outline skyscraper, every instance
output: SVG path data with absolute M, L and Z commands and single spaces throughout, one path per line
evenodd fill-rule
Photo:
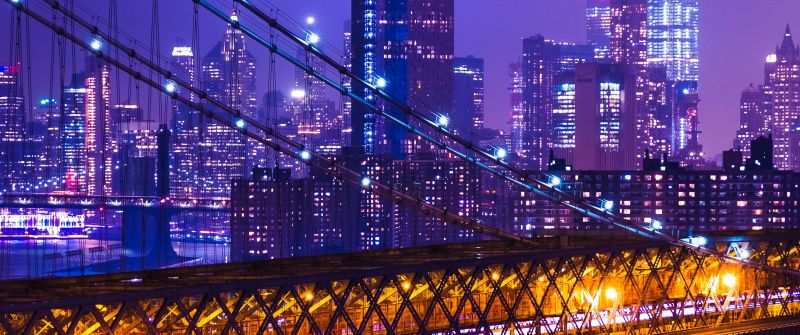
M 595 56 L 595 60 L 608 60 L 610 57 L 611 31 L 611 0 L 587 0 L 586 15 L 587 43 L 594 48 Z
M 40 98 L 34 109 L 33 119 L 30 126 L 31 136 L 41 137 L 43 151 L 39 156 L 39 161 L 37 167 L 38 172 L 36 176 L 37 182 L 48 179 L 48 183 L 58 177 L 63 176 L 59 169 L 62 165 L 62 157 L 60 153 L 61 148 L 60 143 L 60 136 L 62 125 L 61 105 L 57 98 Z
M 200 134 L 203 123 L 199 112 L 181 103 L 174 101 L 173 106 L 174 115 L 172 120 L 173 124 L 173 138 L 172 142 L 171 159 L 174 169 L 172 169 L 172 187 L 171 194 L 178 197 L 187 197 L 196 196 L 199 189 L 199 166 L 203 163 L 199 162 L 200 154 L 196 147 L 200 140 Z M 179 79 L 191 83 L 197 82 L 195 54 L 190 46 L 177 45 L 172 49 L 172 70 Z M 196 102 L 196 96 L 179 89 L 177 94 Z
M 647 0 L 647 58 L 650 65 L 666 67 L 668 79 L 672 81 L 698 81 L 699 77 L 699 0 Z
M 636 123 L 635 150 L 637 157 L 641 158 L 649 143 L 650 135 L 649 127 L 651 123 L 650 117 L 654 112 L 649 110 L 646 105 L 648 89 L 647 50 L 647 18 L 648 0 L 611 0 L 611 40 L 610 55 L 613 63 L 630 65 L 636 75 L 636 91 L 635 97 Z
M 0 191 L 6 190 L 6 192 L 17 191 L 25 179 L 23 175 L 27 173 L 22 144 L 25 138 L 24 119 L 25 109 L 22 88 L 19 82 L 19 66 L 0 66 L 0 162 L 3 166 L 2 173 L 9 178 L 3 178 L 4 184 L 0 186 Z
M 483 59 L 470 56 L 466 57 L 456 57 L 454 61 L 454 111 L 450 118 L 450 122 L 453 129 L 464 134 L 470 134 L 475 130 L 483 128 L 484 116 L 484 63 Z
M 241 31 L 229 26 L 221 42 L 217 43 L 202 60 L 201 77 L 210 96 L 223 102 L 247 116 L 262 121 L 256 114 L 258 110 L 255 74 L 256 70 L 255 59 L 246 49 L 245 38 Z M 255 144 L 237 131 L 212 121 L 205 123 L 200 141 L 202 160 L 200 169 L 206 196 L 227 197 L 230 190 L 230 180 L 248 175 L 250 165 L 258 164 L 263 159 L 260 151 L 264 147 Z M 232 16 L 234 20 L 238 19 L 235 11 Z M 232 119 L 233 124 L 241 120 Z
M 18 82 L 19 78 L 19 66 L 0 66 L 0 140 L 5 141 L 20 141 L 24 136 L 24 115 L 23 92 Z
M 765 84 L 772 95 L 772 116 L 770 120 L 774 144 L 774 158 L 775 168 L 783 170 L 800 169 L 800 166 L 792 166 L 792 155 L 800 155 L 800 148 L 795 148 L 799 151 L 792 152 L 791 138 L 797 127 L 800 116 L 800 50 L 795 46 L 789 26 L 787 25 L 782 42 L 776 49 L 775 56 L 767 59 L 767 80 Z
M 353 68 L 355 74 L 374 84 L 379 82 L 387 84 L 384 90 L 397 99 L 413 107 L 430 112 L 450 115 L 453 111 L 453 99 L 454 17 L 454 0 L 352 0 L 352 24 Z M 404 158 L 408 146 L 404 128 L 395 124 L 387 124 L 384 130 L 375 117 L 366 107 L 358 105 L 353 106 L 352 125 L 352 145 L 363 147 L 366 154 L 385 152 L 396 158 Z M 359 85 L 353 90 L 370 101 L 376 101 L 372 95 Z M 399 110 L 389 107 L 386 111 L 405 121 L 407 117 Z M 386 147 L 380 150 L 376 145 Z
M 697 134 L 685 133 L 689 128 L 685 123 L 689 118 L 685 109 L 681 110 L 683 102 L 674 100 L 685 96 L 682 92 L 687 86 L 696 88 L 699 75 L 699 0 L 588 0 L 587 13 L 587 33 L 590 42 L 602 39 L 604 32 L 609 35 L 609 49 L 610 61 L 614 63 L 632 65 L 637 75 L 637 116 L 636 129 L 637 157 L 641 158 L 645 149 L 676 156 L 701 155 L 702 147 L 698 144 L 688 151 L 680 145 Z M 605 11 L 608 5 L 609 21 L 607 27 L 601 19 Z M 698 114 L 696 107 L 692 112 Z M 695 116 L 694 121 L 699 122 Z
M 647 62 L 647 18 L 648 0 L 610 0 L 611 8 L 610 31 L 610 53 L 612 61 L 616 63 L 644 66 Z
M 63 165 L 63 176 L 65 184 L 65 191 L 72 193 L 83 193 L 87 192 L 86 157 L 86 120 L 84 116 L 87 109 L 86 102 L 87 94 L 87 90 L 84 86 L 83 74 L 77 74 L 73 76 L 73 81 L 71 86 L 64 88 L 63 93 L 63 99 L 62 107 L 64 112 L 63 125 L 63 130 L 60 134 L 60 142 Z
M 510 96 L 510 118 L 511 134 L 510 132 L 511 143 L 510 147 L 513 152 L 518 155 L 522 155 L 525 132 L 525 115 L 524 92 L 525 82 L 523 76 L 522 67 L 521 63 L 517 62 L 509 65 L 509 73 L 510 85 L 508 89 Z
M 342 106 L 342 116 L 343 120 L 342 129 L 342 146 L 349 146 L 351 141 L 352 125 L 352 111 L 353 105 L 352 100 L 348 97 L 343 97 Z M 353 71 L 353 58 L 352 35 L 351 31 L 352 27 L 352 21 L 347 19 L 344 23 L 343 44 L 343 56 L 342 63 L 349 71 Z M 352 82 L 350 78 L 345 76 L 343 79 L 343 85 L 347 90 L 352 90 Z
M 547 154 L 551 145 L 552 133 L 552 106 L 555 93 L 555 79 L 558 75 L 575 69 L 576 64 L 586 63 L 594 59 L 594 51 L 592 46 L 553 42 L 545 39 L 541 34 L 523 39 L 523 62 L 522 67 L 524 82 L 523 96 L 524 102 L 524 114 L 523 119 L 525 131 L 523 136 L 522 155 L 528 163 L 529 167 L 536 169 L 544 169 L 547 163 Z
M 770 128 L 769 123 L 771 110 L 770 107 L 771 97 L 765 91 L 763 85 L 756 86 L 751 83 L 746 89 L 742 91 L 740 101 L 740 126 L 734 141 L 734 148 L 742 151 L 746 157 L 752 156 L 750 148 L 751 141 L 760 136 L 770 133 Z
M 118 126 L 111 117 L 110 89 L 110 72 L 109 65 L 96 56 L 89 54 L 86 59 L 86 68 L 87 74 L 84 81 L 86 95 L 85 102 L 86 109 L 85 120 L 86 180 L 88 195 L 112 194 L 112 176 L 114 164 L 114 150 L 119 147 L 113 135 Z
M 564 157 L 579 170 L 617 170 L 632 169 L 636 167 L 635 148 L 635 102 L 634 97 L 636 92 L 635 71 L 628 65 L 595 64 L 581 64 L 576 67 L 574 80 L 575 114 L 573 158 Z

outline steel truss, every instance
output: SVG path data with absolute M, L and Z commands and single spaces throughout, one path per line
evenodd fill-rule
M 85 280 L 68 278 L 9 284 L 0 297 L 9 302 L 0 307 L 0 334 L 416 334 L 420 333 L 591 334 L 650 334 L 800 315 L 800 288 L 798 280 L 783 274 L 770 273 L 696 252 L 692 249 L 659 242 L 635 242 L 626 244 L 539 251 L 493 242 L 459 246 L 445 246 L 358 255 L 297 259 L 110 275 Z M 756 241 L 748 244 L 753 261 L 796 269 L 800 266 L 800 241 Z M 22 299 L 19 291 L 47 293 L 68 282 L 73 283 L 61 300 L 57 291 L 49 302 Z M 405 259 L 422 255 L 441 256 L 439 261 Z M 349 264 L 353 257 L 376 260 L 371 264 Z M 721 242 L 712 246 L 721 252 L 729 248 L 730 242 Z M 298 276 L 292 266 L 307 269 Z

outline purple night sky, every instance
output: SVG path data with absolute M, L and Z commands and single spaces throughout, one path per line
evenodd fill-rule
M 738 109 L 739 93 L 750 83 L 761 83 L 763 79 L 763 64 L 766 55 L 774 51 L 776 44 L 781 40 L 784 28 L 787 22 L 800 33 L 800 1 L 794 0 L 701 0 L 701 74 L 700 85 L 702 102 L 700 107 L 701 141 L 709 158 L 730 147 L 739 122 Z M 585 42 L 584 13 L 586 0 L 508 0 L 488 2 L 484 0 L 456 0 L 456 56 L 471 54 L 486 59 L 486 122 L 489 127 L 505 128 L 510 108 L 506 89 L 509 83 L 508 64 L 521 57 L 521 38 L 539 33 L 553 40 L 581 43 Z M 350 15 L 349 0 L 268 0 L 299 21 L 308 15 L 316 16 L 316 26 L 322 38 L 341 50 L 343 23 Z M 180 37 L 188 41 L 191 35 L 191 0 L 178 1 L 172 0 L 158 3 L 162 14 L 161 29 L 162 52 L 168 53 L 175 40 Z M 149 1 L 119 1 L 120 23 L 124 30 L 145 41 L 149 41 L 150 21 Z M 49 70 L 50 54 L 50 34 L 34 23 L 35 37 L 47 42 L 33 47 L 34 79 L 39 72 Z M 207 14 L 203 14 L 201 56 L 222 37 L 224 26 Z M 81 4 L 103 14 L 107 13 L 107 0 L 76 0 Z M 287 92 L 293 79 L 291 70 L 285 68 L 278 80 L 278 87 Z M 34 97 L 46 96 L 49 82 L 33 82 Z M 2 30 L 7 31 L 11 7 L 4 3 L 0 8 L 0 15 L 5 23 Z M 0 45 L 8 46 L 9 33 L 0 34 Z M 259 80 L 260 88 L 265 91 L 267 78 L 265 74 Z M 259 61 L 259 73 L 266 73 L 266 61 Z M 0 59 L 4 64 L 9 53 L 2 53 Z M 256 53 L 257 58 L 264 59 L 266 53 Z

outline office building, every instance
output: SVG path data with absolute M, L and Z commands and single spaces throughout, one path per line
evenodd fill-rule
M 200 77 L 211 97 L 220 101 L 256 120 L 263 122 L 263 118 L 258 117 L 256 82 L 256 59 L 247 49 L 245 35 L 235 28 L 228 26 L 222 41 L 217 43 L 202 60 Z M 247 175 L 250 170 L 247 166 L 258 165 L 265 166 L 262 161 L 265 157 L 264 147 L 247 138 L 234 129 L 206 119 L 200 142 L 200 154 L 202 158 L 197 159 L 203 164 L 197 169 L 201 172 L 201 179 L 205 196 L 218 197 L 228 197 L 230 190 L 230 181 Z M 243 121 L 231 117 L 231 122 L 247 127 Z M 235 11 L 231 18 L 238 19 Z
M 270 259 L 305 255 L 310 237 L 311 210 L 310 184 L 308 179 L 292 179 L 290 171 L 282 169 L 262 169 L 260 173 L 253 173 L 253 179 L 237 179 L 232 182 L 230 230 L 231 234 L 231 260 L 242 261 L 258 259 Z
M 792 151 L 793 146 L 792 139 L 797 127 L 797 121 L 800 116 L 800 71 L 800 50 L 794 43 L 789 26 L 787 26 L 783 38 L 774 55 L 770 55 L 767 60 L 765 85 L 772 99 L 772 110 L 771 117 L 768 122 L 771 126 L 771 130 L 775 144 L 774 149 L 776 168 L 783 170 L 800 169 L 800 166 L 793 166 L 792 157 L 800 154 L 800 148 L 796 151 Z
M 483 129 L 484 119 L 484 62 L 482 58 L 478 58 L 471 56 L 465 57 L 456 57 L 454 61 L 454 77 L 453 81 L 454 87 L 454 111 L 449 117 L 449 128 L 469 137 L 477 130 Z
M 587 43 L 594 48 L 595 60 L 600 61 L 608 60 L 610 57 L 611 31 L 611 0 L 587 0 L 586 15 Z
M 480 174 L 477 168 L 465 161 L 436 161 L 433 155 L 427 154 L 407 160 L 393 161 L 391 168 L 391 179 L 401 192 L 417 198 L 428 204 L 445 209 L 463 217 L 476 217 L 479 211 L 480 185 Z M 391 233 L 394 247 L 398 248 L 437 244 L 466 242 L 475 240 L 479 237 L 475 232 L 434 217 L 427 213 L 405 207 L 401 204 L 392 204 L 392 228 Z
M 3 164 L 2 172 L 8 178 L 3 178 L 4 182 L 0 186 L 0 191 L 9 192 L 20 191 L 22 187 L 30 187 L 26 184 L 32 171 L 34 161 L 28 161 L 24 141 L 26 141 L 25 122 L 25 107 L 22 89 L 19 79 L 20 72 L 18 66 L 0 66 L 0 160 Z
M 452 114 L 453 108 L 454 10 L 454 0 L 412 0 L 408 1 L 386 0 L 353 0 L 351 4 L 352 14 L 352 24 L 353 70 L 356 75 L 376 85 L 385 86 L 382 90 L 412 107 L 432 113 Z M 393 123 L 382 125 L 372 112 L 364 106 L 357 104 L 353 106 L 352 123 L 352 145 L 364 148 L 365 154 L 389 153 L 393 158 L 402 159 L 410 148 L 416 148 L 420 144 L 407 142 L 419 142 L 416 138 L 407 137 L 404 128 Z M 377 102 L 376 97 L 362 85 L 354 85 L 354 91 L 364 96 L 368 102 Z M 394 107 L 387 106 L 386 111 L 407 122 L 406 115 Z
M 699 0 L 647 0 L 647 65 L 666 68 L 667 76 L 670 81 L 699 81 Z
M 771 132 L 769 122 L 771 111 L 771 97 L 765 92 L 765 88 L 762 85 L 756 86 L 751 83 L 746 89 L 742 91 L 740 101 L 740 126 L 734 142 L 734 148 L 741 150 L 746 156 L 750 156 L 750 142 L 759 136 L 767 134 Z
M 523 60 L 522 67 L 524 83 L 523 95 L 524 103 L 524 114 L 523 118 L 524 128 L 522 148 L 522 155 L 529 168 L 536 169 L 544 169 L 547 162 L 547 154 L 551 144 L 553 123 L 553 99 L 556 87 L 554 78 L 565 72 L 574 70 L 576 65 L 589 62 L 594 58 L 594 51 L 592 46 L 553 42 L 545 39 L 541 34 L 523 39 Z
M 567 163 L 579 170 L 601 170 L 632 169 L 637 165 L 635 161 L 635 103 L 635 75 L 629 66 L 593 63 L 577 65 L 575 71 L 562 74 L 556 82 L 557 91 L 554 109 L 552 147 L 557 157 L 566 159 Z

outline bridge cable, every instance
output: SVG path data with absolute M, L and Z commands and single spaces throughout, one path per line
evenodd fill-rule
M 524 187 L 528 190 L 555 201 L 584 215 L 647 238 L 665 241 L 671 244 L 689 248 L 707 254 L 714 254 L 730 262 L 758 264 L 721 254 L 711 250 L 696 246 L 669 235 L 637 225 L 625 223 L 623 219 L 612 213 L 592 205 L 583 199 L 572 195 L 551 185 L 547 182 L 531 178 L 530 174 L 498 158 L 494 154 L 480 148 L 469 141 L 453 133 L 429 119 L 416 110 L 393 98 L 373 84 L 362 79 L 322 52 L 311 43 L 293 33 L 274 19 L 266 15 L 247 0 L 234 0 L 258 16 L 269 26 L 285 35 L 291 40 L 350 78 L 371 89 L 373 93 L 399 108 L 406 114 L 415 118 L 447 138 L 463 146 L 468 150 L 488 159 L 507 170 L 516 177 L 510 175 L 505 172 L 498 171 L 473 157 L 459 151 L 436 139 L 415 127 L 383 111 L 378 107 L 367 102 L 314 69 L 306 66 L 301 62 L 238 22 L 234 22 L 222 12 L 205 0 L 192 0 L 205 8 L 216 16 L 244 33 L 293 64 L 330 86 L 345 94 L 393 122 L 397 123 L 426 140 L 477 166 L 510 182 Z M 532 182 L 535 186 L 527 182 Z M 546 188 L 549 192 L 541 188 Z
M 124 52 L 132 55 L 144 65 L 150 67 L 179 85 L 188 89 L 222 110 L 231 115 L 236 115 L 233 109 L 208 96 L 208 93 L 196 89 L 155 64 L 151 63 L 132 50 L 105 34 L 92 28 L 93 26 L 51 0 L 44 0 L 59 9 L 77 23 L 85 27 L 99 37 L 119 48 Z M 453 223 L 475 231 L 482 234 L 504 239 L 510 239 L 521 243 L 537 245 L 534 241 L 511 234 L 456 215 L 423 202 L 420 207 L 431 211 L 436 216 Z M 268 140 L 247 129 L 241 130 L 244 134 L 255 140 L 296 160 L 304 161 L 300 156 L 300 151 L 308 149 L 268 127 L 264 126 L 245 116 L 241 116 L 248 124 L 267 135 L 274 136 L 296 150 L 290 150 L 286 147 Z M 309 151 L 312 159 L 305 163 L 315 168 L 331 173 L 344 180 L 357 185 L 360 183 L 360 174 L 313 151 Z M 378 182 L 370 184 L 369 190 L 376 194 L 394 199 L 402 204 L 408 205 L 415 202 L 414 198 L 400 192 Z M 100 51 L 96 55 L 111 64 L 132 75 L 142 82 L 154 88 L 158 88 L 162 85 L 143 76 L 138 72 Z M 238 129 L 229 119 L 221 116 L 200 105 L 173 93 L 174 98 L 203 113 L 227 127 Z M 20 10 L 51 29 L 58 29 L 53 24 L 24 6 L 17 6 Z M 82 47 L 88 49 L 88 43 L 67 32 L 60 32 L 73 42 Z
M 740 263 L 746 263 L 757 268 L 764 269 L 797 275 L 799 272 L 783 269 L 779 269 L 763 264 L 751 262 L 747 262 L 714 252 L 714 251 L 702 248 L 698 248 L 680 242 L 676 243 L 682 246 L 687 246 L 704 254 L 711 254 L 723 260 Z M 490 234 L 493 233 L 502 235 L 506 238 L 522 241 L 529 241 L 513 234 L 502 232 L 498 232 L 494 227 L 486 227 L 474 221 L 472 223 L 479 232 Z M 245 133 L 276 150 L 280 150 L 286 154 L 296 159 L 300 159 L 299 155 L 295 152 L 286 149 L 285 147 L 265 141 L 250 131 L 245 131 Z M 229 127 L 234 127 L 230 122 L 199 105 L 195 105 L 196 108 Z M 291 146 L 297 147 L 297 143 L 285 138 L 268 127 L 258 126 L 259 129 L 267 133 L 282 137 L 281 140 L 287 143 Z M 28 15 L 43 23 L 51 29 L 55 29 L 51 24 L 41 17 L 26 8 L 22 8 Z M 101 51 L 99 55 L 105 58 L 116 66 L 120 66 L 125 71 L 130 71 L 132 74 L 136 72 L 123 66 L 124 65 L 104 55 Z M 319 158 L 318 154 L 312 152 L 312 155 L 315 160 L 319 160 L 327 162 L 329 168 L 334 168 L 334 164 L 330 164 L 325 157 Z M 72 35 L 69 35 L 71 40 L 85 48 L 87 47 L 86 43 Z M 158 87 L 159 84 L 145 78 L 139 78 L 152 87 Z M 376 183 L 372 191 L 386 191 L 385 186 Z M 343 169 L 339 170 L 350 173 L 350 177 L 359 176 L 356 172 Z M 402 196 L 402 194 L 393 190 L 389 195 Z M 269 49 L 279 52 L 283 51 L 272 45 Z M 221 107 L 224 111 L 231 112 L 229 108 Z M 463 224 L 468 221 L 456 221 L 453 222 Z M 635 227 L 629 228 L 629 230 L 636 230 L 641 228 Z M 445 218 L 453 214 L 448 213 L 444 213 Z M 346 179 L 351 182 L 357 182 L 357 180 L 351 179 Z M 209 102 L 219 103 L 210 98 Z M 283 58 L 286 54 L 279 53 Z M 126 49 L 118 44 L 115 44 L 119 47 Z M 185 103 L 192 103 L 189 101 L 182 101 Z M 437 208 L 430 206 L 434 211 Z M 627 228 L 623 224 L 622 228 Z

